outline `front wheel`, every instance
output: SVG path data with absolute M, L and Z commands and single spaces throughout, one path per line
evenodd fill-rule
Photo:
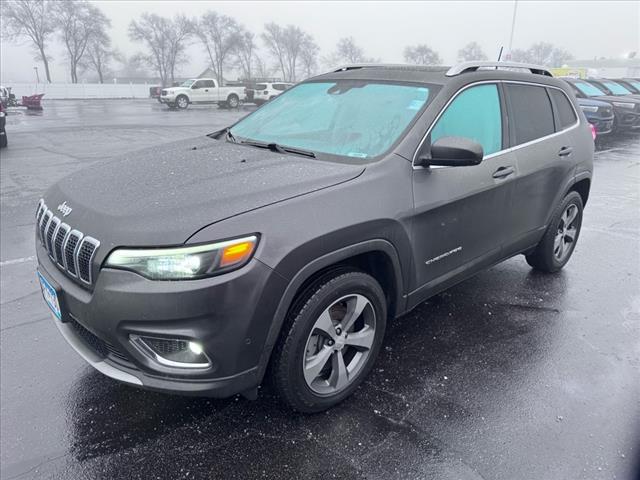
M 372 368 L 381 346 L 386 325 L 386 304 L 384 292 L 377 281 L 366 273 L 348 269 L 340 269 L 326 273 L 309 286 L 293 305 L 283 329 L 282 335 L 274 351 L 271 367 L 272 380 L 281 399 L 295 410 L 307 413 L 318 412 L 334 406 L 353 393 Z
M 189 102 L 188 98 L 184 95 L 181 95 L 176 98 L 176 104 L 177 108 L 181 109 L 185 109 L 189 106 Z
M 573 190 L 565 197 L 556 210 L 548 227 L 542 239 L 533 252 L 526 256 L 527 263 L 534 268 L 543 272 L 552 273 L 557 271 L 564 267 L 569 260 L 575 248 L 580 233 L 583 211 L 583 204 L 581 196 Z

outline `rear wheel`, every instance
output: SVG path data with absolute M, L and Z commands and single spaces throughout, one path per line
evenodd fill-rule
M 381 346 L 386 325 L 386 305 L 384 292 L 376 280 L 368 274 L 354 270 L 342 269 L 328 272 L 307 288 L 293 306 L 283 330 L 283 334 L 274 351 L 271 367 L 272 380 L 281 398 L 295 410 L 308 413 L 322 411 L 335 405 L 353 393 L 372 368 Z
M 541 241 L 532 253 L 526 256 L 527 263 L 534 268 L 541 271 L 551 273 L 560 270 L 569 260 L 575 248 L 579 235 L 582 221 L 583 205 L 581 195 L 573 191 L 568 194 L 557 208 L 547 229 Z
M 239 105 L 239 98 L 236 94 L 232 94 L 227 98 L 226 105 L 230 108 L 237 108 Z

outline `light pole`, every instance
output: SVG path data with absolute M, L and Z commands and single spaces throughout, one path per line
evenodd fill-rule
M 39 78 L 38 67 L 36 66 L 34 66 L 34 68 L 36 75 L 37 84 L 39 84 L 40 79 Z
M 514 3 L 513 15 L 512 20 L 510 37 L 508 49 L 508 54 L 507 59 L 511 61 L 512 55 L 512 48 L 515 28 L 516 16 L 517 12 L 518 0 L 515 0 Z

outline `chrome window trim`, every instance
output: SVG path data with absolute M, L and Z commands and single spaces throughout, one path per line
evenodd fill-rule
M 422 138 L 412 157 L 412 168 L 415 170 L 420 170 L 428 168 L 432 169 L 449 168 L 458 168 L 447 166 L 416 166 L 415 163 L 418 153 L 437 122 L 449 106 L 458 95 L 467 89 L 476 86 L 486 84 L 521 84 L 555 89 L 560 91 L 567 97 L 577 119 L 575 123 L 563 129 L 548 135 L 514 146 L 498 151 L 483 157 L 483 161 L 506 153 L 510 153 L 525 147 L 567 132 L 580 126 L 580 118 L 575 106 L 564 90 L 558 87 L 541 83 L 529 81 L 505 80 L 483 80 L 466 85 L 457 91 L 447 102 L 437 115 Z
M 98 240 L 94 238 L 89 236 L 85 236 L 78 242 L 77 249 L 77 255 L 73 255 L 76 263 L 76 271 L 80 280 L 88 285 L 92 285 L 92 263 L 100 244 Z M 79 270 L 79 256 L 81 248 L 84 243 L 89 243 L 94 245 L 94 249 L 89 259 L 88 264 L 89 269 L 88 272 L 88 281 L 82 278 L 81 274 Z

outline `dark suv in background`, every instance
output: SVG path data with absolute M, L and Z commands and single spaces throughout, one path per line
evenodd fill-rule
M 575 95 L 579 98 L 585 98 L 603 101 L 611 104 L 614 112 L 614 118 L 613 131 L 617 132 L 632 131 L 640 128 L 640 99 L 627 95 L 620 96 L 609 93 L 595 84 L 586 80 L 571 78 L 563 78 L 574 90 Z
M 266 373 L 283 400 L 301 412 L 323 411 L 353 393 L 369 372 L 382 346 L 387 322 L 406 313 L 430 297 L 507 258 L 523 253 L 531 267 L 550 274 L 564 267 L 575 249 L 590 188 L 594 145 L 589 127 L 567 84 L 540 67 L 513 63 L 469 62 L 448 69 L 399 65 L 354 65 L 312 78 L 295 86 L 223 131 L 142 151 L 75 173 L 51 186 L 36 208 L 38 272 L 44 296 L 62 335 L 91 365 L 112 378 L 144 388 L 187 394 L 227 396 L 239 393 L 254 399 Z

